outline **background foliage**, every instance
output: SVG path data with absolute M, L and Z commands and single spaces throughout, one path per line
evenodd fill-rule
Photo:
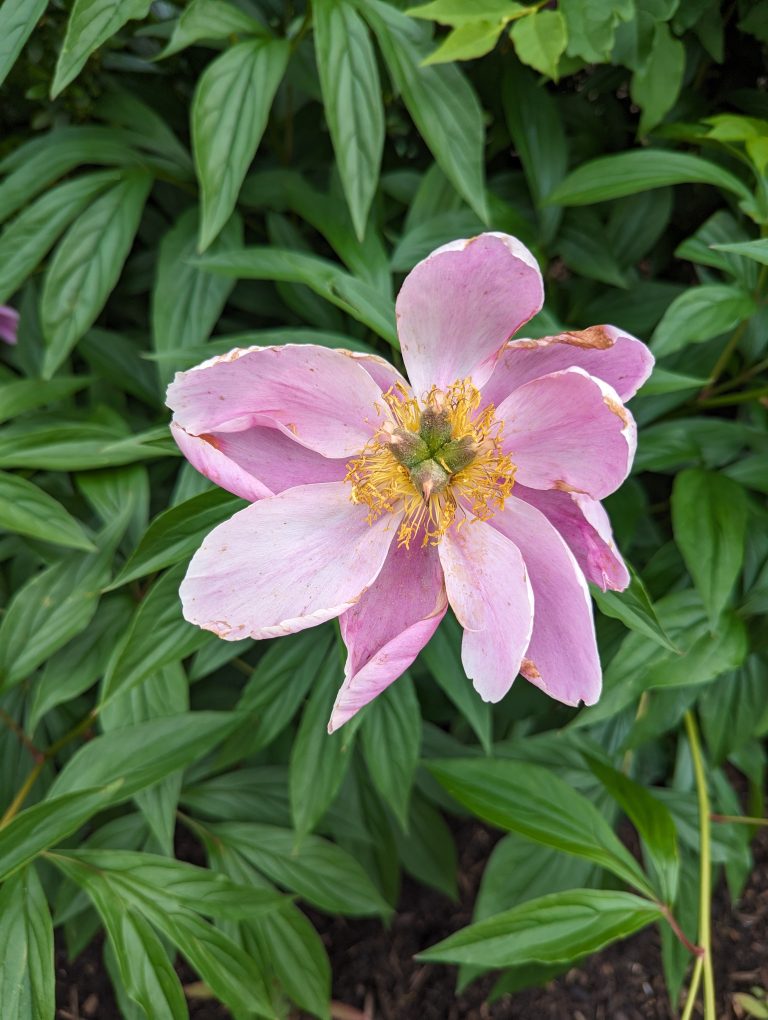
M 54 1016 L 53 927 L 72 956 L 105 930 L 104 961 L 127 1020 L 180 1020 L 189 1014 L 173 961 L 179 953 L 235 1017 L 285 1017 L 290 1003 L 328 1018 L 331 974 L 325 948 L 302 908 L 354 917 L 391 915 L 403 871 L 451 896 L 456 893 L 455 850 L 447 817 L 468 813 L 508 832 L 486 865 L 473 924 L 426 953 L 426 959 L 459 963 L 461 984 L 490 968 L 501 972 L 493 996 L 543 980 L 617 937 L 659 921 L 669 995 L 676 1001 L 693 957 L 672 932 L 669 916 L 706 949 L 708 889 L 722 869 L 736 898 L 750 872 L 749 826 L 710 823 L 705 791 L 720 814 L 742 815 L 734 777 L 752 815 L 762 815 L 768 723 L 768 433 L 768 189 L 768 99 L 765 74 L 768 0 L 563 0 L 526 6 L 505 0 L 436 0 L 408 12 L 383 0 L 191 0 L 5 0 L 0 9 L 0 77 L 4 78 L 0 194 L 0 300 L 21 308 L 19 346 L 0 352 L 0 434 L 0 757 L 0 1001 L 8 1018 Z M 332 738 L 324 728 L 343 668 L 333 625 L 269 643 L 226 643 L 183 622 L 176 592 L 188 559 L 207 531 L 241 504 L 186 466 L 169 438 L 163 391 L 173 372 L 237 345 L 306 341 L 397 355 L 392 298 L 404 273 L 436 245 L 489 227 L 519 235 L 546 266 L 547 303 L 528 335 L 611 321 L 650 341 L 659 365 L 633 407 L 642 429 L 634 477 L 608 502 L 619 544 L 637 572 L 626 594 L 595 594 L 606 691 L 598 706 L 574 713 L 522 682 L 493 710 L 478 699 L 459 667 L 457 625 L 448 619 L 408 675 Z M 638 830 L 641 862 L 613 834 L 622 815 Z M 176 846 L 198 845 L 205 867 L 175 859 Z

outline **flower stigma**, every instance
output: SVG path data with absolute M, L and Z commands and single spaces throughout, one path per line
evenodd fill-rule
M 352 484 L 351 501 L 367 505 L 369 525 L 386 513 L 403 513 L 398 533 L 398 545 L 408 547 L 420 534 L 422 546 L 438 543 L 461 511 L 457 527 L 467 520 L 488 520 L 503 507 L 514 486 L 515 465 L 501 447 L 503 421 L 495 419 L 495 407 L 490 403 L 480 410 L 481 394 L 468 378 L 454 382 L 445 391 L 433 386 L 420 403 L 399 383 L 382 395 L 391 413 L 391 420 L 385 423 L 369 441 L 358 456 L 348 462 L 345 480 Z

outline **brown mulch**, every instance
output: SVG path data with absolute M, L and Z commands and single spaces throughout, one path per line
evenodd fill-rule
M 474 984 L 458 997 L 455 993 L 455 968 L 417 963 L 412 956 L 468 923 L 480 876 L 498 835 L 477 824 L 467 823 L 456 830 L 460 859 L 460 904 L 453 904 L 442 895 L 405 880 L 399 910 L 388 930 L 373 920 L 334 919 L 311 913 L 327 946 L 334 971 L 333 994 L 338 1020 L 675 1020 L 667 999 L 662 973 L 658 932 L 653 927 L 608 948 L 544 987 L 527 990 L 488 1006 L 483 1000 L 493 982 L 489 977 Z M 718 891 L 714 906 L 713 941 L 720 1020 L 738 1020 L 744 1015 L 734 1003 L 733 993 L 747 991 L 754 985 L 768 988 L 768 829 L 763 829 L 752 844 L 756 863 L 740 902 L 732 909 L 723 888 Z M 101 959 L 101 944 L 95 943 L 72 964 L 60 948 L 57 953 L 57 1020 L 121 1020 Z M 227 1020 L 227 1010 L 211 1001 L 192 1000 L 189 1012 L 194 1020 Z M 194 976 L 182 969 L 184 984 L 194 982 Z

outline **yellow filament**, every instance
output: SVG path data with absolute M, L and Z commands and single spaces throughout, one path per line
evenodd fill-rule
M 407 547 L 421 533 L 421 545 L 437 544 L 461 512 L 457 528 L 467 520 L 487 520 L 502 509 L 514 486 L 515 465 L 501 447 L 503 422 L 495 419 L 495 407 L 489 403 L 480 412 L 481 394 L 466 378 L 455 382 L 444 391 L 433 387 L 424 397 L 423 406 L 447 412 L 451 427 L 451 440 L 470 438 L 477 453 L 470 464 L 452 475 L 446 488 L 425 498 L 412 481 L 408 469 L 397 460 L 390 449 L 391 437 L 396 427 L 417 434 L 422 410 L 418 401 L 399 385 L 391 387 L 383 396 L 394 421 L 383 426 L 366 445 L 359 456 L 348 462 L 346 480 L 352 484 L 351 500 L 368 506 L 368 522 L 372 523 L 385 513 L 403 513 L 398 533 L 398 544 Z M 439 452 L 434 458 L 441 464 Z

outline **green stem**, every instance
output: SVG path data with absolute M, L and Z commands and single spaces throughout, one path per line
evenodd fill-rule
M 683 1013 L 680 1020 L 691 1020 L 703 969 L 704 957 L 697 957 L 695 963 Z
M 697 402 L 698 406 L 703 408 L 735 405 L 760 399 L 768 396 L 768 386 L 763 386 L 755 389 L 744 391 L 740 393 L 729 394 L 702 399 Z
M 731 823 L 755 826 L 768 826 L 768 818 L 750 816 L 728 815 L 713 813 L 709 816 L 711 820 L 720 823 Z
M 711 880 L 710 805 L 703 759 L 697 725 L 693 714 L 690 710 L 685 713 L 685 725 L 692 756 L 696 781 L 699 810 L 700 838 L 700 857 L 699 944 L 703 950 L 704 1004 L 705 1008 L 704 1020 L 716 1020 L 715 990 L 711 948 Z

